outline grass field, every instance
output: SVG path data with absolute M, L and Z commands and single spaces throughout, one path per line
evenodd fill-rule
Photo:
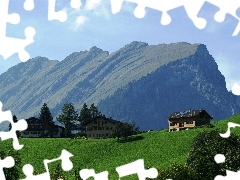
M 67 179 L 74 179 L 74 169 L 78 172 L 82 169 L 88 168 L 89 169 L 94 169 L 97 173 L 108 170 L 110 180 L 118 179 L 118 175 L 114 168 L 140 159 L 144 159 L 145 167 L 155 167 L 160 169 L 168 167 L 173 163 L 184 164 L 194 138 L 196 137 L 199 132 L 209 129 L 217 129 L 221 132 L 226 132 L 227 128 L 227 123 L 230 122 L 240 123 L 240 114 L 239 114 L 228 119 L 211 123 L 216 127 L 212 128 L 198 128 L 186 131 L 172 132 L 168 132 L 168 130 L 156 131 L 144 133 L 134 136 L 125 142 L 119 142 L 115 139 L 104 139 L 90 140 L 63 138 L 21 138 L 19 143 L 24 144 L 24 148 L 19 151 L 22 161 L 22 166 L 25 164 L 32 164 L 37 173 L 41 173 L 45 172 L 43 164 L 43 159 L 51 159 L 59 157 L 63 148 L 75 155 L 71 159 L 74 166 L 72 170 L 66 173 Z M 12 140 L 1 141 L 1 149 L 4 150 L 12 149 Z M 121 180 L 134 179 L 138 179 L 136 175 L 121 178 Z M 240 135 L 240 128 L 235 128 L 231 132 Z M 54 163 L 49 166 L 50 171 L 54 169 L 59 162 L 58 163 Z M 23 174 L 21 178 L 25 178 Z

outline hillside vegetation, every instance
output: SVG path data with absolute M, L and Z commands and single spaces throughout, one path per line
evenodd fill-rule
M 91 140 L 63 138 L 24 138 L 20 139 L 20 143 L 24 144 L 24 148 L 19 151 L 22 162 L 21 168 L 25 164 L 31 163 L 38 174 L 45 172 L 43 164 L 43 159 L 51 159 L 59 157 L 63 148 L 75 155 L 71 159 L 74 166 L 72 170 L 65 173 L 68 179 L 75 179 L 74 175 L 74 171 L 78 172 L 82 169 L 88 168 L 89 169 L 94 169 L 97 173 L 108 170 L 109 174 L 109 179 L 118 179 L 118 175 L 114 168 L 143 158 L 145 163 L 145 168 L 150 167 L 155 167 L 159 169 L 163 169 L 169 167 L 172 163 L 183 164 L 186 162 L 186 158 L 191 149 L 191 145 L 194 139 L 200 132 L 211 129 L 216 129 L 221 133 L 226 132 L 228 122 L 240 123 L 240 114 L 228 118 L 228 119 L 211 123 L 216 127 L 212 128 L 204 127 L 186 131 L 172 132 L 168 132 L 168 130 L 155 131 L 143 133 L 132 137 L 126 141 L 117 142 L 117 139 L 101 139 Z M 5 151 L 12 149 L 12 140 L 1 141 L 1 149 Z M 53 171 L 60 162 L 49 165 L 50 171 Z M 120 179 L 138 179 L 136 175 L 131 175 Z M 239 127 L 231 130 L 231 132 L 239 135 L 240 133 Z M 24 178 L 23 173 L 20 178 Z

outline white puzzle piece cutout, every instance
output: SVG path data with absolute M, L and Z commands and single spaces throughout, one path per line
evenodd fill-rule
M 62 150 L 61 154 L 58 158 L 50 160 L 46 159 L 44 161 L 44 165 L 46 172 L 37 175 L 33 175 L 33 170 L 34 170 L 32 165 L 30 164 L 25 164 L 23 167 L 23 173 L 25 174 L 26 178 L 21 180 L 51 180 L 50 177 L 50 173 L 48 168 L 48 164 L 56 161 L 61 160 L 61 164 L 62 168 L 64 171 L 68 171 L 72 169 L 73 167 L 73 165 L 70 159 L 73 155 L 69 152 L 66 150 Z

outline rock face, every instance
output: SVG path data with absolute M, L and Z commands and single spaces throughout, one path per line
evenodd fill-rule
M 27 118 L 31 116 L 37 116 L 43 103 L 46 102 L 50 108 L 53 116 L 57 116 L 65 102 L 73 102 L 76 108 L 80 109 L 85 101 L 89 105 L 93 103 L 97 104 L 102 113 L 115 119 L 126 121 L 134 120 L 142 130 L 167 128 L 167 116 L 176 111 L 181 111 L 191 109 L 204 109 L 217 120 L 225 118 L 240 112 L 240 109 L 235 97 L 227 91 L 224 77 L 220 72 L 216 63 L 213 58 L 209 53 L 205 45 L 201 44 L 177 43 L 169 44 L 149 45 L 143 42 L 132 42 L 119 50 L 111 54 L 96 47 L 92 47 L 89 51 L 84 51 L 73 53 L 60 62 L 41 57 L 37 57 L 28 61 L 25 63 L 21 63 L 11 68 L 0 76 L 0 100 L 4 105 L 4 110 L 10 109 L 19 118 Z

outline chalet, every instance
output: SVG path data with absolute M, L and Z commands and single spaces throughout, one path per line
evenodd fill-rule
M 209 124 L 213 117 L 209 115 L 206 111 L 202 109 L 198 110 L 191 110 L 190 108 L 190 110 L 182 112 L 176 112 L 172 114 L 168 117 L 169 131 L 169 132 L 174 131 L 184 130 L 196 127 L 197 126 L 208 124 Z
M 61 137 L 62 134 L 64 130 L 64 128 L 60 126 L 56 125 L 49 125 L 41 121 L 38 118 L 32 117 L 28 119 L 26 119 L 26 120 L 28 124 L 28 128 L 26 130 L 22 131 L 21 132 L 21 137 Z
M 87 138 L 106 138 L 111 137 L 113 128 L 116 124 L 121 123 L 123 123 L 119 121 L 115 120 L 114 120 L 111 118 L 107 118 L 104 116 L 97 116 L 88 122 L 84 125 L 85 131 L 85 135 L 86 133 Z

